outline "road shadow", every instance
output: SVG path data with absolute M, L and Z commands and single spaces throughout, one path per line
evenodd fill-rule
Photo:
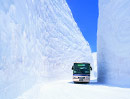
M 98 86 L 102 86 L 113 87 L 123 88 L 127 88 L 130 89 L 130 87 L 126 86 L 121 85 L 123 86 L 115 85 L 107 84 L 96 82 L 82 83 L 84 82 L 75 83 L 72 81 L 68 82 L 70 84 L 74 84 L 87 85 L 96 86 L 94 85 Z
M 74 82 L 72 81 L 67 83 L 71 84 L 75 84 L 88 85 L 99 85 L 99 83 L 95 82 Z

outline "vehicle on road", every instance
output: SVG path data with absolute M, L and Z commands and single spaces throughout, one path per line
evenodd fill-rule
M 92 66 L 91 68 L 90 63 L 74 63 L 73 67 L 72 65 L 73 75 L 73 80 L 75 83 L 78 82 L 84 82 L 89 83 L 90 81 L 90 70 L 92 70 Z

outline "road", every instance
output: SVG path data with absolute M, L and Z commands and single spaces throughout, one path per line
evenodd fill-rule
M 115 87 L 100 85 L 95 83 L 85 84 L 75 84 L 70 80 L 64 80 L 62 81 L 58 81 L 47 83 L 42 83 L 34 86 L 34 87 L 27 91 L 23 94 L 16 99 L 130 99 L 130 88 L 123 88 Z

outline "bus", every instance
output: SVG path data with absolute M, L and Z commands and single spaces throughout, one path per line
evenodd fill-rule
M 73 81 L 74 83 L 81 82 L 89 83 L 90 81 L 90 70 L 92 70 L 92 66 L 91 68 L 90 63 L 74 63 L 73 67 L 72 65 L 73 75 Z

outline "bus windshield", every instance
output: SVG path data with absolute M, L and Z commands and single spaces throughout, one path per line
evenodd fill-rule
M 75 63 L 73 69 L 73 74 L 90 74 L 90 64 L 83 64 L 79 63 L 81 64 Z

